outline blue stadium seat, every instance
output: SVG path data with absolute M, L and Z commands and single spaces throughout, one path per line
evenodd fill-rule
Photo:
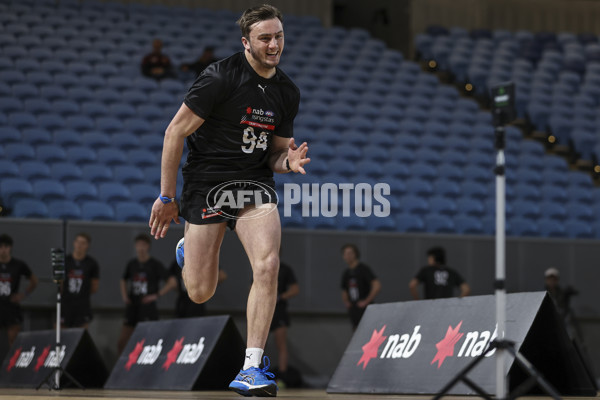
M 103 202 L 99 201 L 86 201 L 81 204 L 82 218 L 83 220 L 102 221 L 111 221 L 115 219 L 115 214 L 113 208 L 109 205 Z
M 3 180 L 4 179 L 11 177 L 18 177 L 20 176 L 20 172 L 19 167 L 17 163 L 9 160 L 4 159 L 0 159 L 0 178 L 1 176 Z
M 144 182 L 145 178 L 143 173 L 141 169 L 137 167 L 129 165 L 118 165 L 113 168 L 113 175 L 116 181 L 128 185 Z
M 386 176 L 392 176 L 398 178 L 405 178 L 409 176 L 410 172 L 406 164 L 396 160 L 392 160 L 381 164 L 381 169 L 385 172 Z
M 338 229 L 345 230 L 353 230 L 351 231 L 360 230 L 366 230 L 367 228 L 366 218 L 362 218 L 352 214 L 348 217 L 344 217 L 339 213 L 336 219 L 336 225 Z
M 34 98 L 25 100 L 25 105 L 24 109 L 28 112 L 35 114 L 47 113 L 52 111 L 52 104 L 47 100 L 43 98 Z M 13 101 L 17 101 L 14 98 Z
M 514 186 L 514 191 L 517 198 L 526 200 L 539 201 L 541 198 L 541 192 L 539 188 L 526 183 L 519 183 Z
M 371 177 L 377 178 L 381 177 L 383 173 L 383 169 L 380 164 L 373 161 L 368 160 L 359 161 L 356 165 L 356 168 L 358 172 Z M 344 154 L 343 152 L 339 154 Z
M 158 196 L 158 187 L 152 184 L 144 183 L 138 183 L 130 186 L 131 197 L 135 199 L 141 204 L 151 204 L 155 201 Z
M 4 147 L 5 156 L 10 160 L 15 162 L 31 160 L 35 159 L 35 152 L 32 146 L 28 144 L 24 143 L 19 143 L 15 142 L 13 143 L 7 143 Z
M 572 201 L 566 204 L 566 213 L 569 219 L 573 220 L 592 221 L 594 218 L 594 212 L 591 206 L 581 203 L 577 201 Z
M 485 208 L 483 203 L 479 200 L 466 197 L 462 198 L 456 199 L 457 210 L 458 214 L 478 217 L 482 217 L 485 213 Z
M 546 200 L 539 204 L 542 218 L 552 219 L 557 220 L 564 220 L 567 216 L 567 212 L 563 202 L 559 201 Z
M 438 179 L 433 183 L 433 193 L 439 196 L 443 196 L 449 199 L 454 199 L 460 196 L 461 192 L 460 191 L 460 186 L 455 182 L 442 177 Z
M 574 220 L 570 219 L 564 222 L 564 226 L 566 235 L 571 238 L 594 238 L 594 231 L 592 227 L 589 222 L 585 222 L 580 220 Z
M 143 119 L 139 118 L 129 118 L 124 121 L 124 129 L 127 131 L 138 135 L 152 132 L 152 127 L 150 123 Z
M 53 111 L 58 114 L 64 117 L 79 113 L 80 110 L 79 103 L 72 100 L 66 99 L 62 99 L 63 96 L 57 93 L 58 98 L 52 101 L 53 107 Z
M 51 200 L 60 199 L 64 199 L 66 194 L 64 185 L 60 182 L 53 179 L 41 179 L 33 182 L 33 194 L 35 198 L 40 199 L 46 202 Z
M 81 134 L 73 129 L 65 128 L 67 129 L 61 129 L 55 130 L 53 136 L 53 140 L 54 144 L 58 145 L 64 148 L 72 146 L 77 146 L 81 144 Z
M 536 219 L 541 215 L 541 210 L 538 201 L 524 200 L 518 200 L 512 203 L 512 207 L 515 215 L 522 217 Z
M 47 163 L 57 162 L 66 160 L 66 153 L 62 147 L 55 144 L 43 144 L 36 147 L 36 158 L 40 161 Z
M 25 199 L 21 199 L 16 202 L 12 214 L 14 217 L 25 218 L 46 218 L 48 215 L 48 210 L 44 202 L 36 199 L 31 199 L 27 198 Z
M 453 199 L 437 195 L 439 196 L 434 196 L 429 199 L 429 206 L 432 213 L 451 216 L 456 214 L 457 208 L 456 204 Z
M 411 165 L 409 169 L 410 171 L 410 176 L 414 178 L 418 178 L 426 180 L 431 180 L 438 176 L 437 169 L 429 162 L 425 156 L 421 156 L 425 153 L 419 149 L 416 156 L 418 161 Z
M 92 163 L 96 163 L 97 157 L 96 152 L 91 148 L 86 146 L 80 145 L 82 146 L 72 146 L 67 149 L 67 159 L 72 162 L 74 162 L 79 165 L 83 165 Z
M 110 112 L 108 107 L 104 103 L 97 101 L 86 102 L 82 103 L 81 108 L 82 115 L 86 115 L 90 117 L 95 117 L 93 118 L 108 116 Z
M 71 162 L 56 162 L 51 165 L 50 170 L 51 170 L 50 174 L 52 178 L 58 181 L 65 183 L 72 180 L 78 180 L 82 178 L 82 172 L 79 166 Z
M 149 121 L 153 121 L 161 118 L 162 110 L 161 108 L 155 105 L 151 104 L 143 104 L 137 107 L 137 115 L 141 118 L 143 118 Z M 164 129 L 161 130 L 164 132 Z M 166 129 L 166 124 L 165 127 Z
M 455 229 L 454 223 L 452 219 L 446 215 L 434 214 L 429 214 L 424 217 L 426 231 L 432 233 L 454 233 Z
M 398 231 L 403 232 L 423 232 L 425 229 L 425 225 L 421 217 L 409 213 L 407 214 L 400 214 L 395 218 L 396 220 Z
M 339 157 L 331 160 L 330 165 L 330 172 L 333 173 L 338 174 L 346 178 L 355 175 L 357 172 L 356 163 L 345 159 L 344 157 Z
M 98 189 L 98 196 L 100 200 L 108 203 L 112 203 L 120 201 L 130 201 L 131 195 L 129 189 L 123 184 L 115 182 L 105 182 L 99 184 Z
M 66 89 L 79 86 L 80 81 L 79 81 L 78 77 L 70 73 L 62 72 L 63 73 L 58 73 L 54 75 L 54 83 Z
M 82 201 L 93 200 L 97 200 L 98 192 L 96 185 L 86 180 L 73 180 L 65 183 L 65 194 L 67 199 L 78 202 Z
M 101 131 L 108 133 L 112 133 L 118 131 L 122 131 L 123 127 L 123 123 L 120 119 L 113 117 L 108 116 L 106 117 L 100 117 L 96 119 L 96 128 Z
M 372 216 L 366 219 L 367 229 L 374 231 L 396 231 L 397 227 L 396 220 L 392 216 L 386 217 L 378 217 Z
M 140 136 L 140 142 L 142 147 L 153 152 L 162 152 L 164 137 L 163 135 L 152 132 L 154 133 L 149 133 Z M 312 160 L 311 163 L 312 165 Z
M 96 183 L 112 181 L 113 177 L 111 169 L 107 165 L 99 163 L 92 164 L 87 164 L 82 166 L 82 171 L 83 177 L 86 181 Z
M 566 202 L 567 198 L 566 188 L 564 187 L 556 186 L 552 184 L 544 184 L 541 189 L 543 199 L 547 200 L 563 202 Z
M 13 112 L 8 115 L 9 125 L 19 129 L 27 128 L 32 127 L 36 127 L 38 124 L 36 117 L 33 114 L 25 112 Z
M 461 186 L 463 195 L 474 198 L 481 199 L 488 197 L 492 193 L 488 193 L 488 190 L 485 184 L 473 181 L 465 181 Z
M 463 168 L 459 167 L 459 166 L 444 162 L 444 163 L 438 165 L 438 177 L 447 180 L 455 182 L 459 182 L 463 180 L 464 176 Z
M 96 75 L 97 71 L 95 71 L 88 75 L 83 75 L 79 77 L 79 84 L 92 90 L 96 90 L 96 96 L 100 96 L 99 95 L 98 91 L 104 89 L 106 84 L 106 80 L 100 75 Z
M 0 138 L 2 138 L 2 144 L 5 145 L 11 143 L 21 144 L 21 135 L 20 130 L 14 127 L 6 126 L 0 126 Z M 30 129 L 32 128 L 27 128 Z
M 23 103 L 22 101 L 11 96 L 12 97 L 6 96 L 0 98 L 0 111 L 6 114 L 13 112 L 20 112 L 23 108 Z
M 88 147 L 98 150 L 102 148 L 108 147 L 112 145 L 112 143 L 109 136 L 106 134 L 98 132 L 85 132 L 81 137 L 81 144 Z
M 566 234 L 565 228 L 562 222 L 559 222 L 553 219 L 546 218 L 542 218 L 537 222 L 541 236 L 546 237 L 564 237 Z
M 65 127 L 65 120 L 60 114 L 56 113 L 44 113 L 37 116 L 38 126 L 48 130 L 56 130 Z
M 402 196 L 399 200 L 400 209 L 404 212 L 410 214 L 414 214 L 421 215 L 425 214 L 429 211 L 429 207 L 428 203 L 425 198 L 417 196 L 413 194 L 409 194 Z
M 456 233 L 463 234 L 480 234 L 484 233 L 484 226 L 480 219 L 480 218 L 472 216 L 466 215 L 458 215 L 454 217 L 454 224 Z
M 406 181 L 406 187 L 407 193 L 419 196 L 429 197 L 433 192 L 433 188 L 429 181 L 425 180 L 421 178 L 411 178 Z
M 95 121 L 91 118 L 87 116 L 81 115 L 75 115 L 67 117 L 67 126 L 72 129 L 76 130 L 80 132 L 84 132 L 92 130 L 95 126 Z
M 36 179 L 49 178 L 50 176 L 50 168 L 46 164 L 36 160 L 29 161 L 25 161 L 20 163 L 20 177 L 29 181 Z
M 507 227 L 508 225 L 507 235 L 512 236 L 537 236 L 539 233 L 539 229 L 535 221 L 531 219 L 520 217 L 516 217 L 509 219 Z
M 129 222 L 147 222 L 149 219 L 149 210 L 147 210 L 137 202 L 129 201 L 124 201 L 120 202 L 117 202 L 114 207 L 116 220 L 120 221 Z
M 51 218 L 59 219 L 74 220 L 81 219 L 82 213 L 80 208 L 78 204 L 73 201 L 67 200 L 57 200 L 51 201 L 48 205 L 48 217 Z
M 109 147 L 101 148 L 97 151 L 97 158 L 99 163 L 104 164 L 108 166 L 113 166 L 127 163 L 128 161 L 127 154 L 126 156 L 125 152 L 117 148 Z

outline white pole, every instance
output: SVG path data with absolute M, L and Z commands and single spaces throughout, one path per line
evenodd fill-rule
M 495 267 L 496 283 L 495 295 L 496 303 L 497 340 L 501 343 L 504 339 L 506 328 L 506 293 L 504 284 L 505 280 L 505 185 L 506 181 L 505 174 L 505 158 L 503 146 L 498 149 L 496 167 L 496 243 L 496 263 Z M 506 399 L 507 385 L 505 373 L 505 361 L 506 351 L 499 347 L 496 351 L 496 399 Z M 504 136 L 504 127 L 497 127 L 498 133 Z
M 61 338 L 60 334 L 61 326 L 61 302 L 60 283 L 57 284 L 58 289 L 57 296 L 57 304 L 56 335 L 56 358 L 57 366 L 55 367 L 60 367 L 60 342 Z M 60 390 L 60 377 L 61 379 L 60 369 L 57 368 L 55 375 L 55 389 Z

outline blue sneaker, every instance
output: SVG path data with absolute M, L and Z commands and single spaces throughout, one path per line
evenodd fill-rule
M 241 370 L 229 386 L 230 389 L 244 396 L 271 397 L 276 397 L 278 389 L 277 384 L 274 379 L 275 375 L 268 371 L 270 364 L 269 358 L 265 356 L 263 359 L 264 368 L 251 367 L 245 370 Z
M 176 261 L 180 268 L 184 268 L 184 238 L 181 238 L 176 247 Z

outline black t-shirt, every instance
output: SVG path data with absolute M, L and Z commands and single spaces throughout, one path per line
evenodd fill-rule
M 141 264 L 137 258 L 132 259 L 127 265 L 124 273 L 122 277 L 124 280 L 129 281 L 129 289 L 128 294 L 132 302 L 139 302 L 144 296 L 158 293 L 159 287 L 159 282 L 162 280 L 166 280 L 167 272 L 161 263 L 156 259 L 151 257 L 149 260 Z
M 291 285 L 296 284 L 297 280 L 293 271 L 287 264 L 281 263 L 278 276 L 278 296 L 287 291 Z M 280 308 L 287 308 L 287 300 L 278 300 L 276 306 Z
M 424 298 L 429 299 L 446 298 L 454 296 L 454 288 L 462 285 L 465 281 L 458 272 L 446 266 L 425 266 L 420 269 L 415 278 L 420 282 L 424 284 Z
M 79 261 L 74 259 L 72 255 L 68 255 L 65 259 L 65 281 L 63 284 L 62 299 L 66 302 L 79 302 L 89 304 L 91 292 L 91 280 L 99 278 L 99 267 L 95 259 L 86 255 L 85 258 Z
M 213 181 L 262 177 L 272 178 L 273 174 L 268 165 L 269 148 L 273 135 L 288 138 L 293 136 L 293 121 L 298 111 L 300 96 L 299 90 L 287 76 L 279 68 L 271 79 L 265 79 L 256 73 L 246 59 L 244 53 L 238 53 L 210 65 L 199 76 L 186 95 L 184 102 L 191 110 L 205 121 L 199 129 L 187 138 L 189 152 L 183 170 L 183 175 L 186 181 Z
M 6 303 L 10 302 L 10 296 L 18 292 L 20 283 L 21 276 L 28 278 L 32 277 L 32 272 L 28 266 L 23 261 L 13 258 L 6 264 L 0 264 L 0 302 Z
M 369 267 L 363 263 L 359 263 L 355 268 L 347 268 L 342 275 L 341 288 L 347 292 L 350 302 L 354 304 L 361 300 L 364 300 L 369 294 L 371 290 L 371 282 L 377 278 Z

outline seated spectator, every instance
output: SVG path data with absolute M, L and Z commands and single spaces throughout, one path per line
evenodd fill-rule
M 186 72 L 190 71 L 194 73 L 196 77 L 209 65 L 217 60 L 214 55 L 214 46 L 206 46 L 203 52 L 197 60 L 193 62 L 189 63 L 183 63 L 180 68 L 182 72 Z
M 145 76 L 159 80 L 169 76 L 171 76 L 171 62 L 168 56 L 162 53 L 162 41 L 156 38 L 153 42 L 153 51 L 145 56 L 142 61 L 141 66 L 142 72 Z

